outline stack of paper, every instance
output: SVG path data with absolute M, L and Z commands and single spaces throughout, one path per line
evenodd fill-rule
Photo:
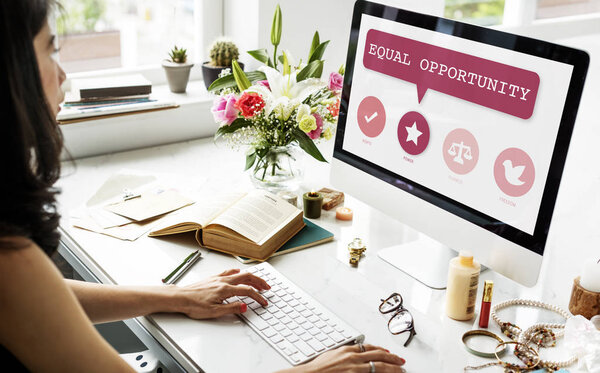
M 154 176 L 140 175 L 117 174 L 107 180 L 85 206 L 71 212 L 71 224 L 76 227 L 107 235 L 124 240 L 132 241 L 140 237 L 161 221 L 164 216 L 169 213 L 195 203 L 190 199 L 183 196 L 177 190 L 166 188 L 158 184 Z

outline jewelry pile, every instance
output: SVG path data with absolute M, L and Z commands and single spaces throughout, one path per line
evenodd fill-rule
M 539 354 L 540 348 L 547 348 L 556 346 L 556 339 L 563 335 L 565 324 L 557 323 L 541 323 L 535 324 L 528 328 L 524 331 L 516 325 L 506 322 L 501 321 L 497 314 L 499 310 L 512 306 L 521 306 L 541 308 L 555 312 L 565 318 L 565 322 L 571 315 L 559 307 L 541 302 L 530 300 L 513 299 L 497 304 L 493 309 L 491 315 L 502 331 L 511 341 L 499 343 L 495 350 L 498 352 L 505 348 L 509 344 L 515 344 L 514 355 L 522 361 L 524 365 L 509 363 L 501 360 L 498 353 L 494 353 L 498 361 L 478 366 L 469 366 L 465 367 L 465 371 L 471 369 L 480 369 L 491 366 L 499 365 L 503 367 L 505 373 L 510 373 L 525 372 L 535 370 L 542 368 L 550 372 L 569 366 L 576 362 L 577 357 L 572 357 L 568 360 L 562 361 L 542 360 Z

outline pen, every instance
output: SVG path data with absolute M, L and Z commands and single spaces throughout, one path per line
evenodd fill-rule
M 184 259 L 184 261 L 177 267 L 167 276 L 161 281 L 166 284 L 172 284 L 176 282 L 201 256 L 201 251 L 197 250 Z

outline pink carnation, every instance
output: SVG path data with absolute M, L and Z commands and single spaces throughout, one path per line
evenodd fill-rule
M 229 125 L 238 117 L 238 110 L 235 105 L 236 103 L 236 98 L 234 94 L 228 94 L 228 95 L 216 98 L 213 105 L 211 111 L 216 122 Z
M 312 114 L 316 121 L 317 128 L 306 134 L 313 140 L 318 139 L 323 131 L 323 121 L 322 117 L 318 114 L 314 113 L 316 114 Z
M 332 72 L 330 75 L 328 88 L 333 91 L 338 91 L 342 89 L 343 85 L 343 76 L 337 72 Z

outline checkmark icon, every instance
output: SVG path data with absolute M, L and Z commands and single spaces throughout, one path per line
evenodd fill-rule
M 369 123 L 378 116 L 378 112 L 374 112 L 370 117 L 368 117 L 365 115 L 364 117 L 367 123 Z

